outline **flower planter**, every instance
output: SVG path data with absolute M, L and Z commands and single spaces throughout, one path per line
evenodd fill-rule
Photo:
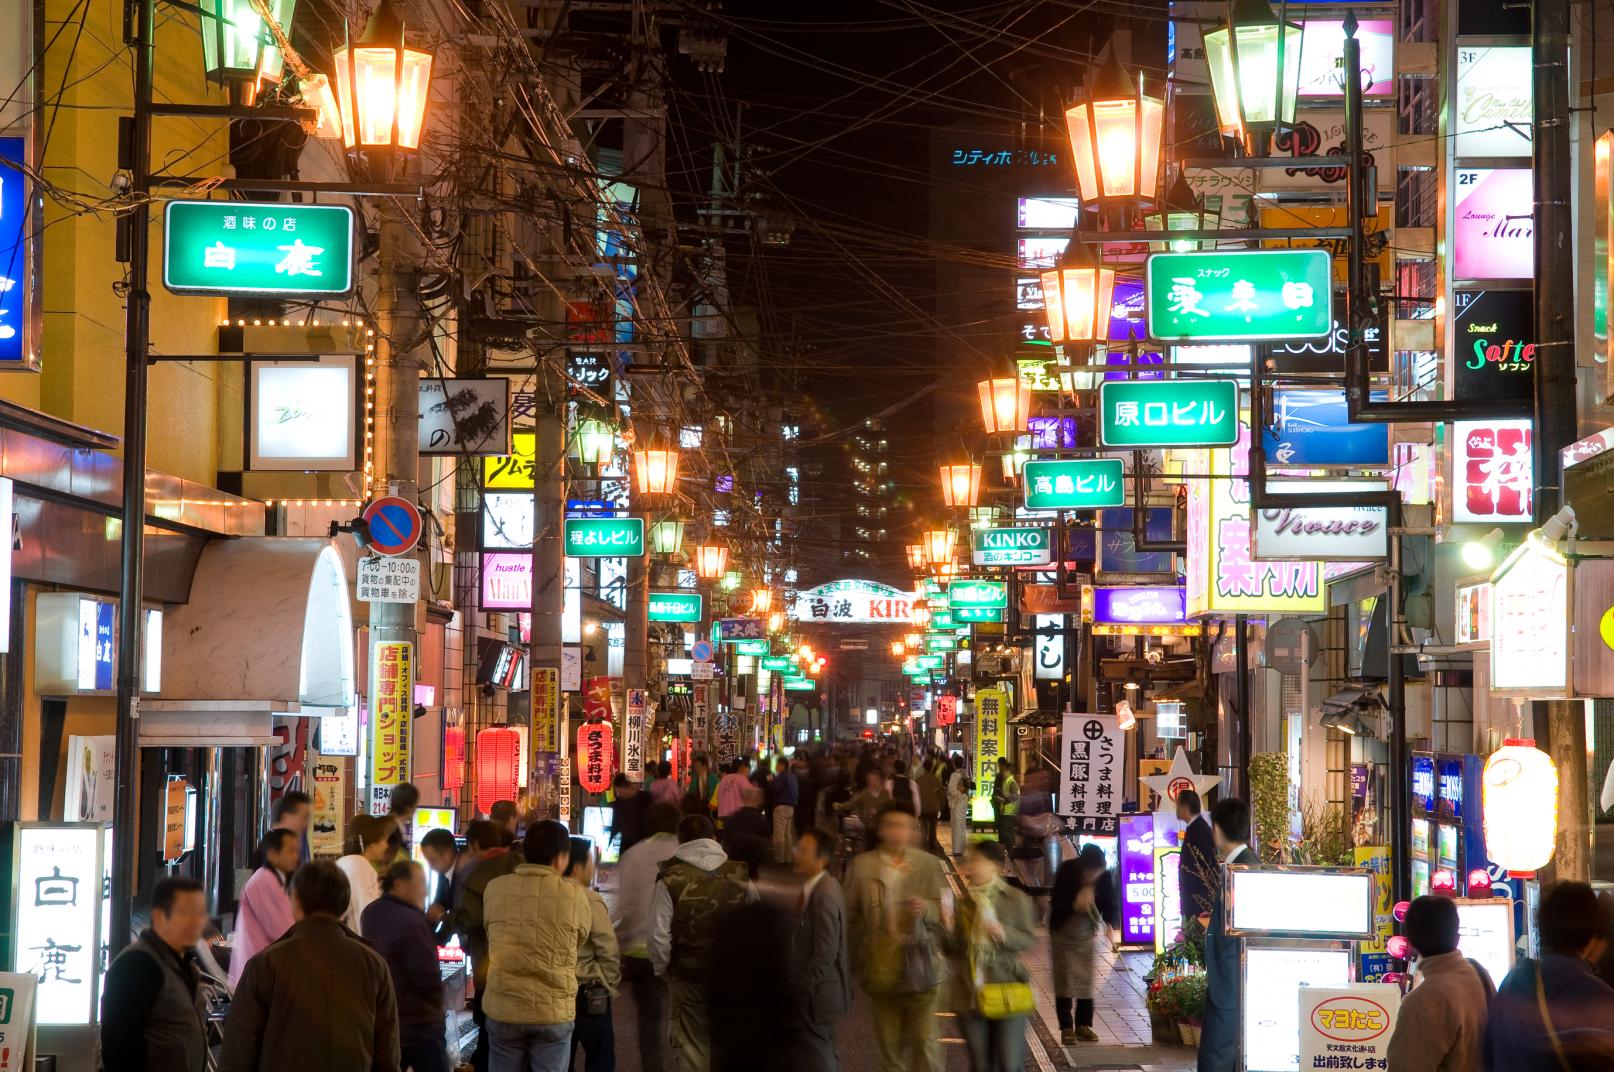
M 1201 1032 L 1201 1025 L 1187 1021 L 1182 1021 L 1177 1025 L 1180 1032 L 1182 1044 L 1186 1046 L 1197 1048 L 1199 1043 Z
M 1152 1041 L 1159 1044 L 1168 1045 L 1178 1044 L 1180 1036 L 1176 1024 L 1170 1019 L 1151 1008 L 1149 1012 Z

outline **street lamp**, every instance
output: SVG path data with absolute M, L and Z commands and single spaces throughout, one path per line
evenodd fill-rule
M 649 448 L 632 451 L 633 469 L 638 490 L 643 495 L 665 495 L 671 493 L 676 487 L 680 456 L 680 451 L 672 448 Z
M 1101 266 L 1085 243 L 1073 242 L 1066 250 L 1059 266 L 1041 274 L 1043 299 L 1052 342 L 1090 344 L 1107 340 L 1111 315 L 1115 270 Z
M 912 605 L 910 619 L 914 627 L 922 630 L 928 627 L 931 617 L 931 610 L 927 601 L 919 600 Z
M 204 62 L 207 78 L 229 84 L 242 104 L 251 105 L 258 87 L 264 81 L 280 82 L 285 57 L 258 9 L 250 0 L 201 0 L 200 7 Z M 289 32 L 297 0 L 261 0 L 275 23 Z
M 405 47 L 405 24 L 390 0 L 381 0 L 357 40 L 350 39 L 334 52 L 337 91 L 346 149 L 364 151 L 417 150 L 421 142 L 433 58 L 430 53 Z
M 951 563 L 957 535 L 949 528 L 944 527 L 924 531 L 922 538 L 927 562 L 931 565 L 938 566 Z
M 981 465 L 970 463 L 959 463 L 939 466 L 942 493 L 945 505 L 949 507 L 972 507 L 976 505 L 979 495 L 982 469 Z
M 681 548 L 684 530 L 684 522 L 675 519 L 655 522 L 651 527 L 651 546 L 654 553 L 672 555 L 678 553 Z
M 1017 375 L 977 381 L 984 429 L 988 435 L 1028 432 L 1029 428 L 1031 393 L 1029 388 Z
M 910 567 L 915 570 L 923 570 L 927 564 L 924 543 L 906 545 L 907 559 Z
M 758 615 L 765 615 L 771 610 L 772 591 L 767 588 L 752 589 L 751 613 Z
M 1208 229 L 1219 225 L 1221 213 L 1205 209 L 1203 200 L 1187 183 L 1180 170 L 1175 181 L 1163 197 L 1157 209 L 1145 215 L 1146 226 L 1151 230 L 1172 231 L 1186 231 Z M 1151 242 L 1150 247 L 1154 252 L 1191 252 L 1207 247 L 1207 240 L 1173 239 L 1168 241 Z
M 904 657 L 906 652 L 906 647 L 903 641 L 899 640 L 890 642 L 890 651 L 892 656 L 899 659 Z
M 1220 131 L 1244 141 L 1255 152 L 1252 136 L 1264 141 L 1280 126 L 1294 123 L 1300 73 L 1302 29 L 1298 24 L 1278 20 L 1266 0 L 1230 0 L 1228 16 L 1218 28 L 1204 34 L 1205 54 L 1210 73 Z
M 729 549 L 726 545 L 715 543 L 705 543 L 696 547 L 695 552 L 697 576 L 706 581 L 715 581 L 723 576 L 727 568 Z
M 1004 480 L 1009 483 L 1018 483 L 1026 463 L 1030 458 L 1030 436 L 1021 436 L 1016 438 L 1013 448 L 1001 456 Z
M 615 441 L 615 430 L 608 422 L 593 418 L 578 421 L 573 440 L 574 454 L 582 463 L 597 466 L 606 464 L 611 456 Z
M 1088 99 L 1066 110 L 1066 119 L 1082 200 L 1089 204 L 1153 196 L 1158 185 L 1165 101 L 1145 94 L 1141 72 L 1134 84 L 1112 49 L 1106 62 L 1101 64 L 1086 95 Z

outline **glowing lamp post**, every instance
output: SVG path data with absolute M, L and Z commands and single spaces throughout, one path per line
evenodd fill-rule
M 770 611 L 772 604 L 772 591 L 767 588 L 757 588 L 752 591 L 751 596 L 752 600 L 750 610 L 753 615 L 766 616 Z
M 987 434 L 1015 434 L 1029 431 L 1031 395 L 1029 388 L 1018 376 L 978 380 L 978 391 L 981 407 L 983 426 Z
M 1011 483 L 1018 483 L 1024 469 L 1026 462 L 1030 460 L 1030 436 L 1023 436 L 1016 439 L 1014 447 L 1002 455 L 1001 459 L 1004 481 Z
M 923 570 L 927 564 L 925 545 L 921 544 L 906 545 L 907 559 L 910 567 L 916 571 Z
M 979 497 L 982 469 L 980 465 L 968 463 L 939 466 L 940 478 L 944 504 L 949 507 L 962 508 L 975 507 Z
M 1162 199 L 1158 208 L 1145 216 L 1146 225 L 1150 230 L 1165 231 L 1189 231 L 1213 228 L 1220 223 L 1220 214 L 1206 209 L 1201 198 L 1189 186 L 1180 171 L 1176 180 Z M 1194 239 L 1173 240 L 1150 242 L 1150 249 L 1156 252 L 1190 252 L 1212 246 L 1213 242 Z
M 727 568 L 729 549 L 725 544 L 707 543 L 698 546 L 695 550 L 696 570 L 699 577 L 704 580 L 715 581 L 723 577 Z
M 675 491 L 679 465 L 680 453 L 677 449 L 652 448 L 633 451 L 632 457 L 634 474 L 638 491 L 644 495 L 663 496 Z
M 1203 36 L 1220 131 L 1238 138 L 1257 153 L 1279 126 L 1293 124 L 1299 85 L 1302 29 L 1298 24 L 1278 20 L 1266 0 L 1231 0 L 1227 21 Z
M 951 563 L 956 541 L 956 535 L 951 528 L 930 529 L 923 533 L 923 541 L 927 562 L 933 566 L 947 565 Z
M 608 422 L 590 418 L 579 422 L 573 437 L 573 448 L 575 456 L 583 463 L 596 466 L 604 465 L 609 461 L 615 442 L 615 430 Z
M 681 549 L 684 531 L 684 522 L 677 520 L 665 520 L 656 522 L 651 526 L 650 535 L 652 551 L 657 554 L 676 555 Z
M 432 54 L 405 46 L 405 24 L 390 0 L 381 0 L 358 39 L 350 39 L 335 51 L 336 93 L 341 114 L 344 143 L 349 152 L 381 153 L 419 150 L 433 61 Z
M 1084 243 L 1072 243 L 1059 266 L 1041 274 L 1042 289 L 1051 342 L 1057 343 L 1090 344 L 1107 340 L 1112 308 L 1115 271 L 1101 266 Z
M 1158 187 L 1164 114 L 1164 100 L 1145 94 L 1141 73 L 1135 82 L 1129 77 L 1113 51 L 1097 72 L 1086 99 L 1066 110 L 1066 124 L 1083 202 L 1096 204 L 1153 196 Z
M 1514 875 L 1527 875 L 1537 871 L 1551 860 L 1555 847 L 1559 780 L 1555 762 L 1530 739 L 1509 739 L 1487 759 L 1482 778 L 1483 818 L 1487 852 L 1493 861 Z
M 247 0 L 202 0 L 200 6 L 204 65 L 208 78 L 229 85 L 238 102 L 250 105 L 255 98 L 258 87 L 265 81 L 280 82 L 285 57 L 259 11 Z M 276 24 L 289 34 L 296 0 L 267 0 L 265 5 Z
M 914 603 L 911 610 L 911 622 L 917 629 L 924 629 L 928 627 L 932 613 L 927 601 L 919 600 Z

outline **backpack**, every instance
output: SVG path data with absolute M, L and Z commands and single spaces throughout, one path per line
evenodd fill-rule
M 675 857 L 662 862 L 659 869 L 660 879 L 666 886 L 673 902 L 671 929 L 672 960 L 669 972 L 682 979 L 703 984 L 707 982 L 710 955 L 719 919 L 727 910 L 748 903 L 750 899 L 749 871 L 743 863 L 728 859 L 714 871 L 708 872 Z

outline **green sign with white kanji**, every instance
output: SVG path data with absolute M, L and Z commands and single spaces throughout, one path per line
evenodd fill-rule
M 930 625 L 933 629 L 948 629 L 953 627 L 955 623 L 954 612 L 950 607 L 937 610 L 933 610 L 931 614 Z
M 645 555 L 644 522 L 639 518 L 567 518 L 564 522 L 564 534 L 565 555 L 572 557 L 637 557 Z
M 958 637 L 951 633 L 928 633 L 925 638 L 926 651 L 932 653 L 943 653 L 957 650 L 958 644 Z
M 926 654 L 915 656 L 914 661 L 917 667 L 923 670 L 937 670 L 945 667 L 945 655 L 939 654 Z
M 1025 462 L 1023 475 L 1026 508 L 1033 510 L 1056 510 L 1093 509 L 1123 506 L 1126 500 L 1123 462 L 1119 458 L 1095 458 L 1097 459 L 1033 460 Z
M 1200 447 L 1231 446 L 1237 442 L 1239 433 L 1239 385 L 1234 379 L 1204 379 L 1102 382 L 1099 389 L 1100 442 L 1109 447 L 1138 448 Z
M 329 297 L 347 295 L 353 290 L 355 213 L 349 206 L 197 200 L 170 200 L 164 208 L 163 285 L 172 293 L 183 294 Z
M 785 677 L 782 685 L 783 689 L 789 691 L 815 691 L 817 687 L 813 679 L 804 677 Z
M 687 623 L 698 623 L 702 618 L 703 602 L 701 594 L 693 592 L 661 592 L 651 591 L 649 595 L 648 620 L 652 622 Z
M 1049 565 L 1053 562 L 1052 530 L 1048 528 L 1028 527 L 975 528 L 971 534 L 973 564 L 984 566 L 1022 566 Z
M 772 672 L 788 673 L 792 671 L 795 662 L 788 656 L 767 656 L 760 659 L 760 669 Z
M 727 642 L 732 645 L 734 652 L 739 655 L 759 657 L 768 655 L 771 649 L 769 640 L 763 639 L 739 639 Z
M 950 586 L 949 595 L 956 620 L 965 620 L 960 615 L 969 608 L 1002 608 L 1007 606 L 1007 582 L 999 580 L 967 579 L 953 581 Z
M 957 614 L 957 619 L 960 624 L 994 623 L 1003 621 L 1004 608 L 976 607 L 960 608 Z
M 1145 294 L 1148 335 L 1154 340 L 1187 342 L 1221 340 L 1242 341 L 1324 338 L 1332 332 L 1332 255 L 1327 249 L 1298 249 L 1159 253 L 1150 255 L 1145 266 Z

